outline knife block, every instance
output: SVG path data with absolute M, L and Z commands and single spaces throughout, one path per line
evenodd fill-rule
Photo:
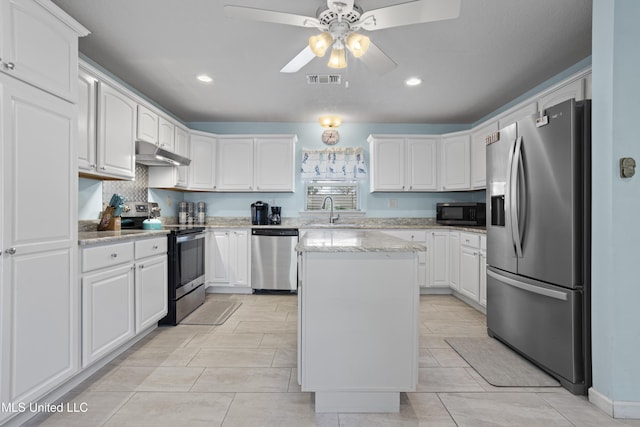
M 105 230 L 117 231 L 121 230 L 121 217 L 114 216 L 115 208 L 109 205 L 104 211 L 101 219 L 98 225 L 98 231 L 107 231 Z

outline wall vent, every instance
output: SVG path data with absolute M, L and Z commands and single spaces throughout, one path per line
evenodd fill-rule
M 341 84 L 341 74 L 335 74 L 321 75 L 316 74 L 312 75 L 307 75 L 307 84 Z

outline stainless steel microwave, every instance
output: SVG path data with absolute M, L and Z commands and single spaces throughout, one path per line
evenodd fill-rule
M 437 203 L 436 208 L 436 222 L 443 225 L 457 225 L 480 226 L 486 225 L 486 204 L 478 202 L 465 202 L 461 203 Z

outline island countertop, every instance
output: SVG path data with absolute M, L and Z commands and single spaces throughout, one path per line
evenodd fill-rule
M 350 230 L 310 230 L 301 237 L 299 242 L 296 247 L 297 252 L 417 252 L 426 250 L 425 244 L 404 240 L 379 231 L 369 230 Z

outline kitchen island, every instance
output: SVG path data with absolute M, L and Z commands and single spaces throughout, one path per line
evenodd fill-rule
M 298 326 L 298 379 L 303 391 L 315 392 L 315 412 L 399 412 L 400 392 L 415 391 L 418 375 L 419 289 L 417 280 L 418 252 L 426 250 L 422 244 L 401 239 L 377 231 L 365 230 L 312 230 L 301 236 L 297 249 L 299 253 Z

